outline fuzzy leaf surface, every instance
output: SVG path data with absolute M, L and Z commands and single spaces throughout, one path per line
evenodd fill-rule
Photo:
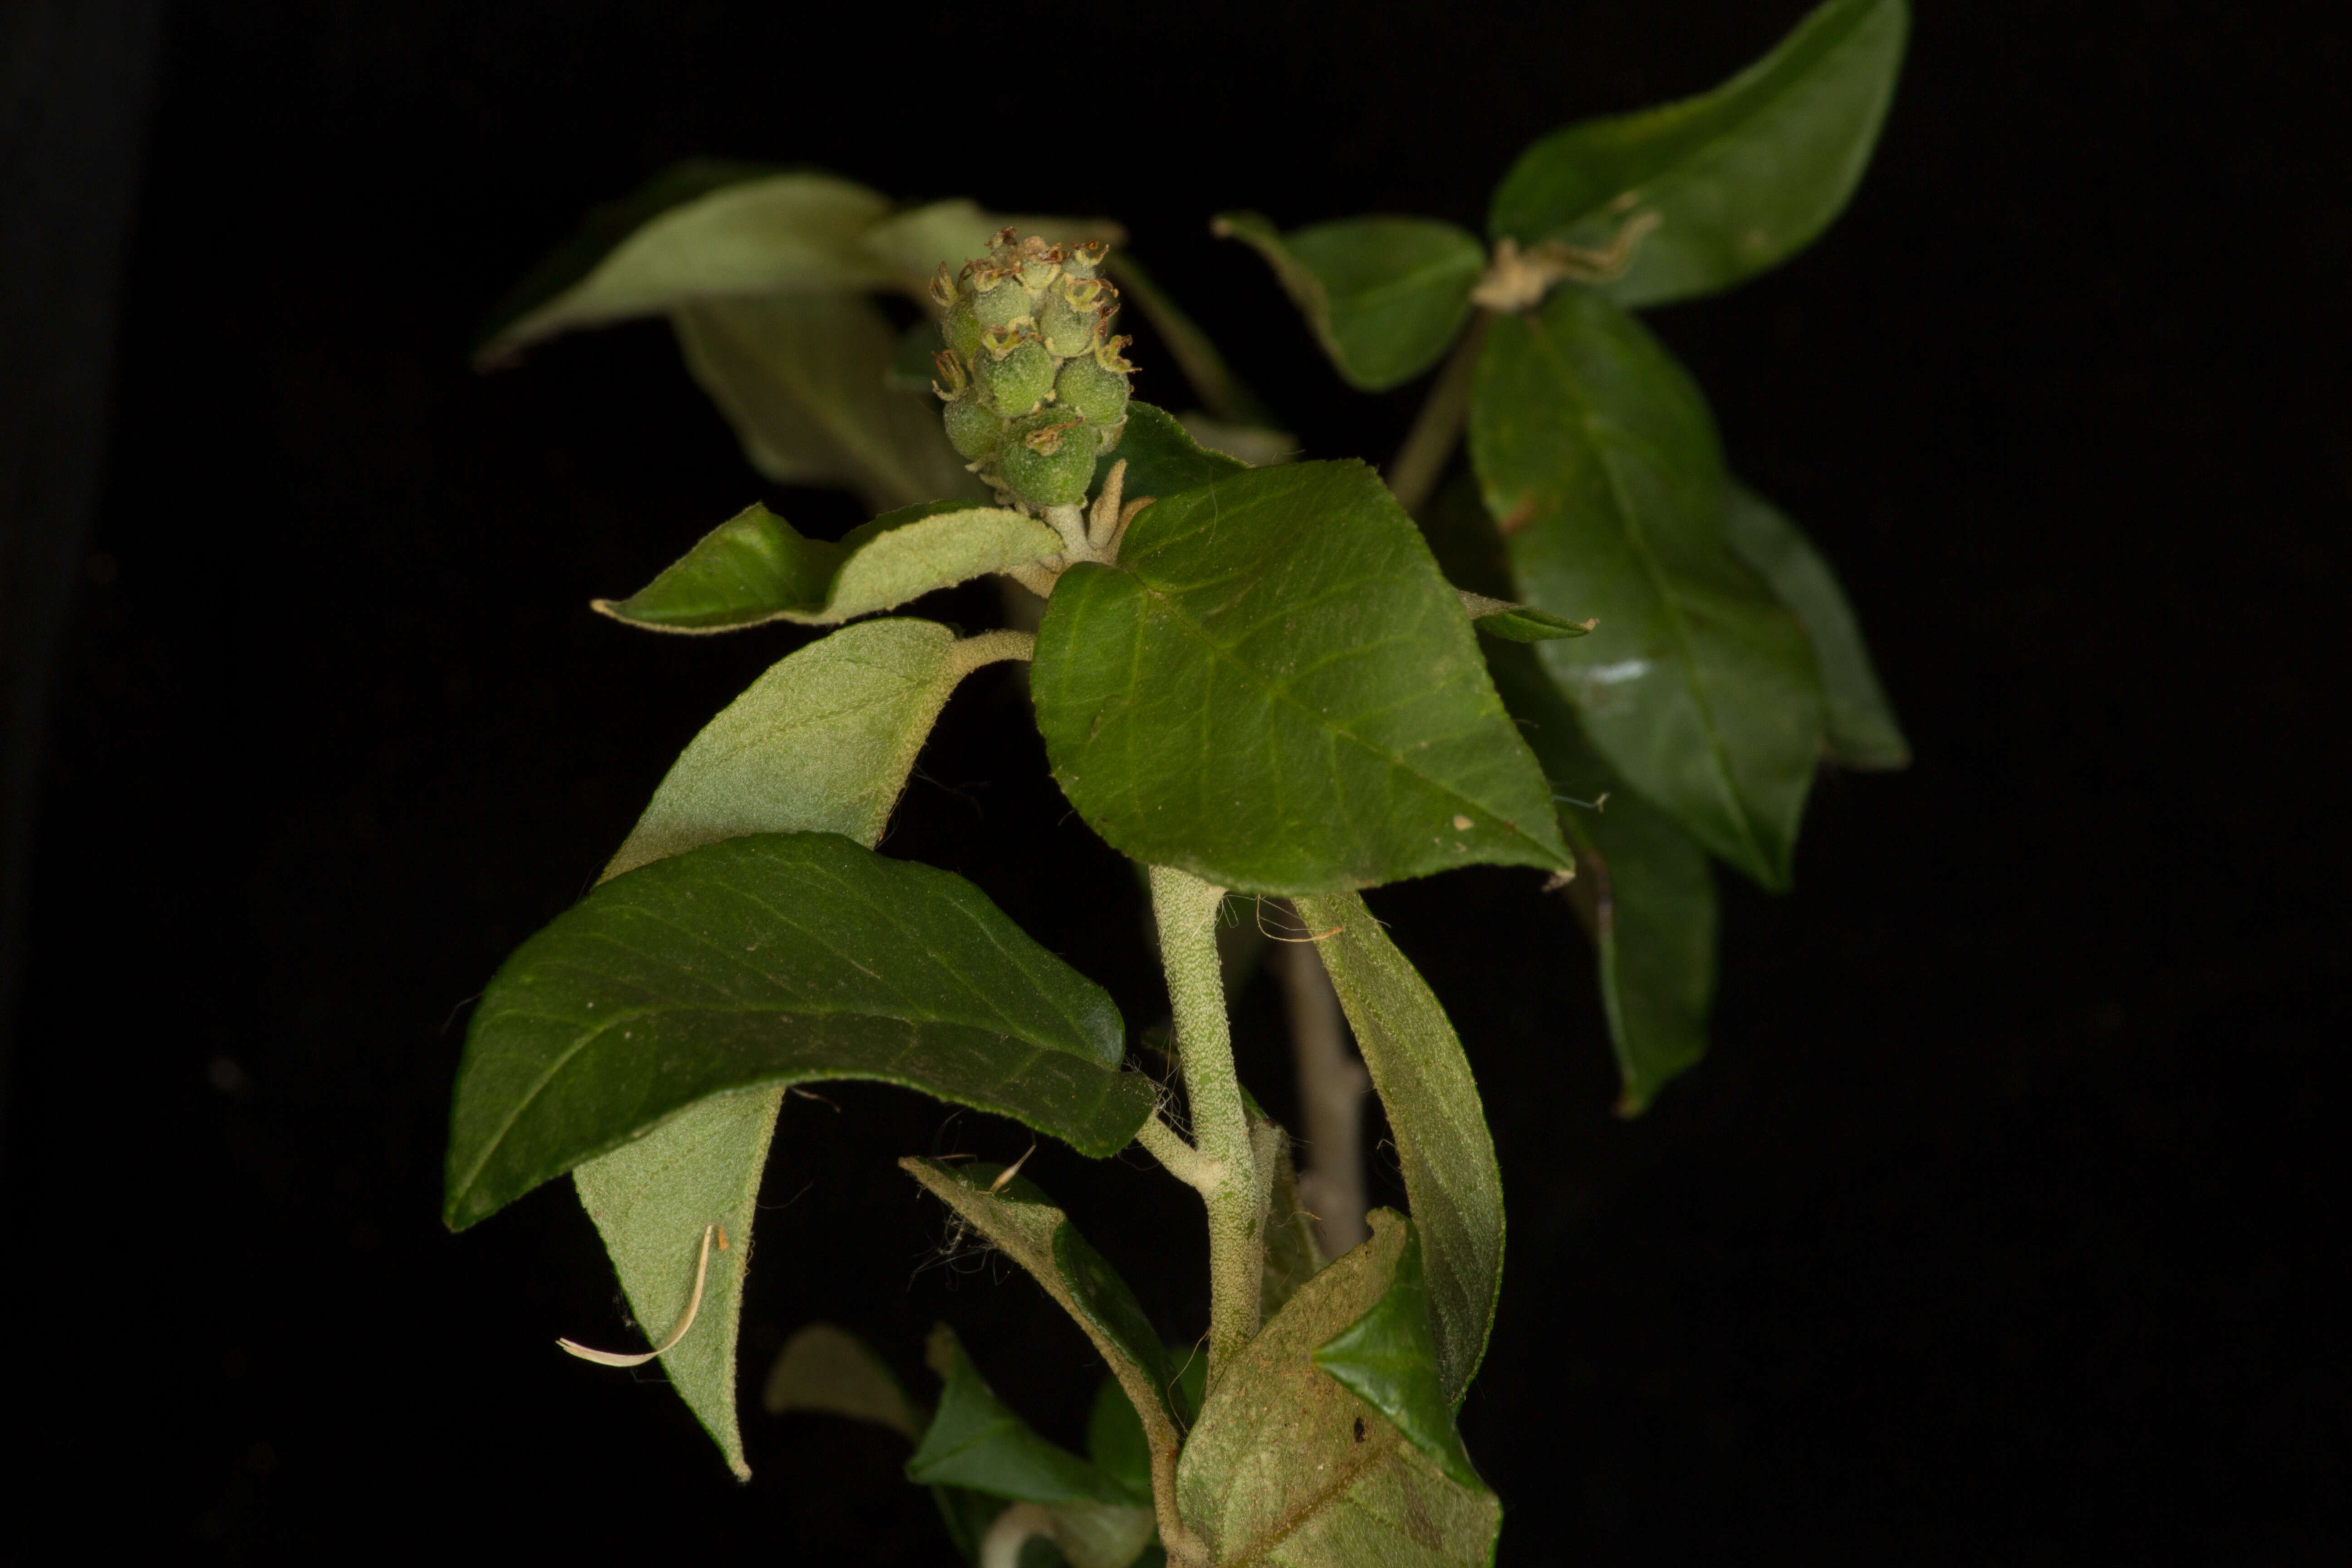
M 1484 1489 L 1455 1426 L 1453 1404 L 1441 1385 L 1417 1226 L 1410 1229 L 1386 1292 L 1364 1316 L 1315 1351 L 1314 1363 L 1389 1417 L 1404 1436 L 1464 1488 Z
M 1369 1215 L 1373 1237 L 1314 1276 L 1237 1356 L 1211 1390 L 1179 1464 L 1178 1494 L 1184 1521 L 1205 1539 L 1216 1564 L 1264 1563 L 1290 1568 L 1485 1568 L 1492 1560 L 1501 1510 L 1490 1491 L 1463 1486 L 1405 1438 L 1386 1415 L 1315 1363 L 1312 1354 L 1373 1310 L 1391 1287 L 1408 1232 L 1407 1221 L 1387 1209 Z
M 1604 249 L 1631 213 L 1652 212 L 1663 221 L 1639 244 L 1628 270 L 1599 289 L 1622 306 L 1640 306 L 1717 291 L 1789 258 L 1813 240 L 1843 209 L 1862 177 L 1892 98 L 1909 23 L 1906 0 L 1831 0 L 1814 10 L 1769 54 L 1709 93 L 1635 113 L 1582 122 L 1541 138 L 1524 153 L 1496 192 L 1490 233 L 1530 246 L 1551 240 Z
M 721 632 L 782 620 L 806 625 L 835 624 L 898 606 L 923 595 L 982 574 L 1054 557 L 1065 547 L 1052 529 L 1014 510 L 950 500 L 902 508 L 862 525 L 835 543 L 805 539 L 759 502 L 711 531 L 646 587 L 624 600 L 592 602 L 600 613 L 647 629 L 690 633 Z
M 1820 753 L 1823 720 L 1820 681 L 1804 628 L 1732 552 L 1723 532 L 1724 479 L 1712 418 L 1691 379 L 1633 319 L 1589 289 L 1562 289 L 1538 315 L 1496 318 L 1478 369 L 1469 421 L 1472 452 L 1486 503 L 1507 539 L 1519 600 L 1568 618 L 1598 617 L 1591 636 L 1541 645 L 1545 666 L 1576 704 L 1590 739 L 1631 784 L 1672 814 L 1714 852 L 1772 889 L 1788 885 L 1797 828 Z
M 1124 497 L 1163 499 L 1247 470 L 1249 464 L 1200 444 L 1173 415 L 1139 401 L 1129 401 L 1125 428 L 1118 447 L 1098 458 L 1092 489 L 1098 493 L 1112 466 L 1123 460 L 1129 465 L 1122 487 Z
M 1217 232 L 1242 239 L 1265 258 L 1345 380 L 1362 391 L 1382 391 L 1402 384 L 1433 365 L 1458 335 L 1471 310 L 1470 293 L 1485 269 L 1486 253 L 1476 237 L 1443 221 L 1414 217 L 1375 216 L 1325 223 L 1284 235 L 1259 214 L 1233 212 L 1216 219 Z
M 890 381 L 898 337 L 877 304 L 856 294 L 835 292 L 711 298 L 679 306 L 671 317 L 688 369 L 731 425 L 752 468 L 777 483 L 847 488 L 877 510 L 915 505 L 940 497 L 970 496 L 977 504 L 983 492 L 945 437 L 936 399 L 893 390 Z
M 1538 769 L 1496 699 L 1466 615 L 1386 486 L 1360 463 L 1309 463 L 1242 472 L 1157 502 L 1135 518 L 1115 567 L 1080 563 L 1061 576 L 1040 629 L 1031 685 L 1053 772 L 1081 816 L 1118 849 L 1141 863 L 1179 867 L 1229 889 L 1277 894 L 1344 890 L 1479 862 L 1560 868 L 1567 861 Z
M 1249 1129 L 1254 1157 L 1260 1170 L 1269 1172 L 1270 1200 L 1260 1289 L 1261 1321 L 1270 1320 L 1300 1287 L 1325 1265 L 1312 1219 L 1301 1207 L 1291 1142 L 1285 1129 L 1250 1106 Z
M 1909 764 L 1911 752 L 1875 672 L 1856 616 L 1832 567 L 1796 523 L 1756 492 L 1735 481 L 1728 486 L 1726 528 L 1730 545 L 1804 625 L 1811 637 L 1825 696 L 1826 738 L 1831 755 L 1844 766 L 1866 770 L 1897 770 Z
M 841 291 L 884 286 L 893 279 L 859 244 L 863 237 L 888 210 L 888 200 L 867 188 L 827 175 L 704 160 L 677 166 L 629 198 L 593 215 L 584 229 L 548 258 L 500 310 L 501 322 L 480 351 L 485 360 L 501 359 L 527 343 L 570 330 L 665 312 L 710 299 L 796 291 Z
M 1028 938 L 967 881 L 929 868 L 891 861 L 835 834 L 773 834 L 732 839 L 649 864 L 602 885 L 523 945 L 500 970 L 475 1015 L 458 1081 L 448 1159 L 446 1219 L 457 1228 L 474 1223 L 544 1181 L 641 1137 L 698 1100 L 734 1089 L 842 1078 L 884 1080 L 1021 1121 L 1098 1158 L 1125 1146 L 1154 1101 L 1147 1081 L 1117 1070 L 1125 1047 L 1118 1012 L 1107 994 Z
M 1444 1009 L 1427 984 L 1355 894 L 1295 900 L 1300 918 L 1323 937 L 1315 943 L 1346 1014 L 1391 1125 L 1424 1258 L 1438 1372 L 1446 1399 L 1458 1401 L 1484 1356 L 1500 1287 L 1505 1223 L 1499 1169 L 1474 1073 Z

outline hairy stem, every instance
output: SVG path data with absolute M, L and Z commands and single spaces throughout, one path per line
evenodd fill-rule
M 1250 1145 L 1245 1110 L 1233 1059 L 1214 925 L 1224 892 L 1182 870 L 1153 866 L 1150 876 L 1161 954 L 1174 1015 L 1175 1039 L 1191 1111 L 1196 1156 L 1220 1167 L 1212 1183 L 1201 1188 L 1208 1218 L 1211 1281 L 1210 1375 L 1213 1382 L 1228 1358 L 1246 1345 L 1257 1330 L 1267 1193 Z
M 1407 512 L 1417 516 L 1433 495 L 1464 427 L 1478 361 L 1487 333 L 1492 313 L 1482 310 L 1474 314 L 1471 323 L 1447 358 L 1389 469 L 1388 486 Z
M 1348 1050 L 1340 1005 L 1313 942 L 1281 942 L 1275 967 L 1284 991 L 1297 1078 L 1304 1164 L 1298 1177 L 1300 1205 L 1316 1219 L 1318 1239 L 1325 1258 L 1336 1258 L 1368 1238 L 1362 1142 L 1362 1099 L 1370 1083 L 1365 1067 Z

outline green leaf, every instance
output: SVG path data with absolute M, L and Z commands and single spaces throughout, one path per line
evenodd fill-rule
M 1458 335 L 1471 310 L 1470 294 L 1486 265 L 1485 251 L 1475 237 L 1450 224 L 1426 218 L 1378 216 L 1329 222 L 1281 236 L 1263 216 L 1234 212 L 1215 219 L 1216 233 L 1243 240 L 1264 255 L 1345 380 L 1362 391 L 1381 391 L 1403 384 L 1435 363 Z
M 1090 1460 L 1130 1497 L 1148 1503 L 1151 1496 L 1150 1444 L 1135 1408 L 1116 1378 L 1106 1378 L 1100 1385 L 1089 1417 L 1087 1441 Z
M 1815 238 L 1842 210 L 1861 178 L 1893 94 L 1909 22 L 1905 0 L 1831 0 L 1812 12 L 1773 51 L 1710 93 L 1633 114 L 1580 122 L 1539 140 L 1524 153 L 1496 192 L 1489 231 L 1529 246 L 1554 241 L 1590 249 L 1605 248 L 1630 216 L 1647 211 L 1663 221 L 1640 244 L 1626 272 L 1601 288 L 1628 308 L 1713 292 L 1785 259 Z
M 940 265 L 958 268 L 963 262 L 984 255 L 995 233 L 1009 225 L 1022 237 L 1034 235 L 1060 244 L 1097 238 L 1116 245 L 1125 243 L 1125 231 L 1111 219 L 991 213 L 967 199 L 953 198 L 898 213 L 868 228 L 860 238 L 863 248 L 906 290 L 921 295 Z
M 1098 492 L 1112 466 L 1122 460 L 1128 464 L 1122 492 L 1125 497 L 1164 499 L 1248 469 L 1247 463 L 1201 445 L 1174 416 L 1141 401 L 1129 401 L 1122 438 L 1116 448 L 1099 458 L 1092 488 Z
M 1529 644 L 1589 635 L 1595 623 L 1590 618 L 1579 622 L 1528 606 L 1456 589 L 1477 631 L 1511 642 Z
M 1458 1401 L 1484 1355 L 1500 1286 L 1505 1226 L 1499 1170 L 1474 1073 L 1444 1011 L 1426 984 L 1355 894 L 1341 895 L 1295 900 L 1300 918 L 1319 937 L 1315 946 L 1333 983 L 1391 1128 L 1415 1224 L 1424 1245 L 1439 1373 L 1446 1398 Z
M 792 1335 L 772 1363 L 763 1388 L 762 1405 L 771 1415 L 813 1411 L 880 1425 L 916 1443 L 929 1424 L 930 1413 L 911 1398 L 879 1357 L 857 1337 L 828 1322 L 805 1325 Z
M 638 194 L 593 214 L 584 230 L 547 259 L 499 311 L 500 324 L 480 350 L 481 359 L 494 363 L 530 342 L 573 329 L 670 311 L 698 300 L 790 291 L 856 289 L 887 285 L 893 275 L 863 249 L 860 237 L 888 210 L 887 199 L 862 186 L 816 173 L 768 173 L 756 166 L 699 160 L 668 170 Z
M 1834 761 L 1854 769 L 1888 770 L 1906 767 L 1912 754 L 1874 671 L 1856 617 L 1828 563 L 1792 521 L 1752 490 L 1734 481 L 1728 488 L 1726 530 L 1732 549 L 1762 577 L 1780 601 L 1802 621 L 1811 638 L 1824 692 L 1828 747 Z
M 1122 1489 L 1095 1466 L 1042 1437 L 996 1396 L 978 1373 L 951 1330 L 942 1323 L 931 1331 L 928 1359 L 945 1382 L 937 1412 L 906 1468 L 908 1478 L 919 1484 L 958 1486 L 999 1497 L 1045 1503 L 1087 1500 L 1115 1503 L 1125 1500 Z
M 1179 1463 L 1178 1495 L 1184 1521 L 1206 1539 L 1213 1563 L 1283 1564 L 1283 1568 L 1434 1568 L 1444 1563 L 1485 1568 L 1492 1560 L 1501 1510 L 1490 1491 L 1463 1486 L 1412 1443 L 1382 1411 L 1314 1363 L 1313 1352 L 1370 1312 L 1389 1291 L 1408 1233 L 1405 1220 L 1381 1208 L 1369 1215 L 1373 1237 L 1310 1279 L 1219 1377 Z
M 1770 888 L 1787 885 L 1798 826 L 1822 746 L 1822 694 L 1805 630 L 1732 552 L 1723 535 L 1724 481 L 1712 418 L 1692 381 L 1634 320 L 1588 289 L 1557 292 L 1540 315 L 1496 317 L 1479 369 L 1470 416 L 1471 448 L 1487 508 L 1506 535 L 1521 600 L 1569 619 L 1599 618 L 1591 636 L 1542 645 L 1544 664 L 1577 705 L 1588 736 L 1616 769 L 1717 854 Z
M 730 1090 L 838 1078 L 876 1079 L 1019 1120 L 1098 1158 L 1125 1146 L 1153 1104 L 1149 1081 L 1117 1070 L 1125 1047 L 1118 1008 L 1103 992 L 1034 942 L 965 880 L 929 868 L 890 861 L 835 834 L 780 834 L 736 838 L 647 865 L 603 885 L 522 946 L 500 970 L 474 1016 L 457 1086 L 447 1170 L 446 1219 L 460 1229 L 572 1166 L 630 1142 L 702 1099 Z
M 1564 868 L 1567 861 L 1538 768 L 1495 698 L 1466 617 L 1416 531 L 1374 473 L 1359 463 L 1310 463 L 1238 473 L 1144 509 L 1126 534 L 1118 565 L 1074 564 L 1059 580 L 1039 633 L 1031 689 L 1054 773 L 1082 816 L 1116 847 L 1139 862 L 1181 868 L 1229 889 L 1266 893 L 1337 891 L 1480 862 Z
M 1315 1363 L 1367 1402 L 1381 1411 L 1414 1446 L 1433 1459 L 1447 1476 L 1466 1488 L 1484 1489 L 1455 1426 L 1453 1404 L 1441 1386 L 1420 1242 L 1421 1227 L 1410 1228 L 1386 1292 L 1363 1317 L 1313 1352 Z
M 1178 1371 L 1130 1289 L 1045 1194 L 1024 1178 L 1013 1177 L 999 1191 L 989 1190 L 1003 1169 L 981 1162 L 954 1167 L 934 1161 L 911 1157 L 899 1161 L 901 1168 L 1034 1277 L 1095 1343 L 1136 1408 L 1154 1446 L 1174 1450 L 1178 1413 L 1171 1399 Z
M 580 1199 L 599 1232 L 637 1321 L 649 1338 L 659 1339 L 689 1310 L 704 1226 L 716 1223 L 729 1245 L 710 1252 L 694 1325 L 660 1359 L 667 1377 L 714 1439 L 738 1479 L 750 1479 L 736 1409 L 736 1366 L 741 1298 L 761 1180 L 784 1090 L 761 1088 L 708 1099 L 647 1138 L 583 1164 L 573 1173 Z
M 1664 1083 L 1704 1056 L 1716 974 L 1717 892 L 1706 852 L 1664 812 L 1630 789 L 1583 738 L 1577 715 L 1530 647 L 1502 645 L 1486 649 L 1496 687 L 1553 784 L 1564 833 L 1577 853 L 1577 877 L 1563 889 L 1596 948 L 1601 994 L 1624 1089 L 1620 1113 L 1641 1111 Z M 1449 575 L 1484 589 L 1508 585 L 1508 552 L 1479 500 L 1475 482 L 1466 477 L 1444 490 L 1423 519 L 1434 551 Z
M 646 629 L 688 633 L 726 632 L 781 619 L 804 625 L 833 624 L 885 610 L 973 577 L 1056 556 L 1066 547 L 1051 528 L 1016 511 L 958 501 L 937 501 L 891 511 L 853 531 L 836 544 L 805 539 L 758 502 L 708 534 L 645 588 L 623 601 L 593 600 L 598 612 Z
M 1261 1321 L 1269 1319 L 1325 1264 L 1311 1218 L 1300 1205 L 1291 1142 L 1286 1131 L 1256 1109 L 1253 1101 L 1247 1110 L 1253 1155 L 1259 1169 L 1270 1173 L 1270 1201 L 1260 1292 Z
M 851 293 L 834 292 L 707 299 L 677 307 L 671 316 L 688 369 L 733 426 L 752 468 L 777 483 L 851 489 L 877 510 L 948 496 L 979 497 L 984 492 L 946 440 L 936 400 L 891 389 L 898 335 L 875 303 Z
M 1001 636 L 959 640 L 943 626 L 893 619 L 845 628 L 781 660 L 698 733 L 678 760 L 601 879 L 711 843 L 758 832 L 836 831 L 869 847 L 877 842 L 921 745 L 953 686 L 972 668 L 1018 651 Z M 599 1227 L 637 1320 L 657 1334 L 685 1310 L 703 1225 L 723 1223 L 736 1245 L 712 1253 L 697 1327 L 664 1357 L 665 1373 L 740 1475 L 745 1470 L 735 1409 L 735 1347 L 758 1189 L 784 1089 L 772 1088 L 716 1097 L 688 1107 L 634 1143 L 582 1164 L 572 1173 L 583 1203 Z

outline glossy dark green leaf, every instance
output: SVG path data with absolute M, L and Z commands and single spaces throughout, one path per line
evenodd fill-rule
M 1098 493 L 1112 466 L 1123 460 L 1128 466 L 1122 490 L 1126 498 L 1166 498 L 1246 470 L 1248 465 L 1225 454 L 1202 447 L 1172 415 L 1139 400 L 1129 403 L 1127 421 L 1118 447 L 1098 458 L 1093 488 Z
M 1122 1489 L 1092 1464 L 1042 1437 L 996 1396 L 977 1371 L 951 1330 L 942 1323 L 932 1331 L 928 1357 L 944 1383 L 936 1414 L 907 1467 L 908 1477 L 919 1484 L 958 1486 L 1000 1497 L 1045 1503 L 1077 1501 L 1120 1502 L 1128 1500 Z
M 1318 937 L 1315 947 L 1340 1000 L 1391 1129 L 1417 1231 L 1424 1249 L 1440 1378 L 1447 1399 L 1457 1400 L 1475 1374 L 1489 1337 L 1501 1281 L 1505 1226 L 1499 1169 L 1475 1075 L 1444 1009 L 1426 984 L 1356 894 L 1295 900 L 1300 918 Z
M 1052 529 L 1017 511 L 950 500 L 900 509 L 858 527 L 836 544 L 806 539 L 758 502 L 708 534 L 645 588 L 623 601 L 594 600 L 592 606 L 609 616 L 648 629 L 688 633 L 725 632 L 780 619 L 807 625 L 833 624 L 884 610 L 971 578 L 1054 557 L 1066 547 Z
M 1362 1317 L 1313 1352 L 1315 1363 L 1387 1416 L 1411 1443 L 1437 1463 L 1446 1475 L 1466 1488 L 1484 1488 L 1456 1430 L 1453 1404 L 1441 1384 L 1418 1227 L 1410 1228 L 1386 1292 Z
M 1823 719 L 1819 679 L 1804 629 L 1731 551 L 1723 534 L 1724 481 L 1713 423 L 1695 384 L 1636 321 L 1588 289 L 1558 292 L 1540 315 L 1496 318 L 1480 365 L 1469 421 L 1473 456 L 1487 507 L 1507 538 L 1519 599 L 1568 619 L 1598 618 L 1591 636 L 1541 645 L 1544 664 L 1577 705 L 1588 736 L 1628 782 L 1677 818 L 1713 851 L 1770 888 L 1787 885 L 1800 818 L 1820 754 Z
M 1894 90 L 1909 21 L 1905 0 L 1828 0 L 1767 56 L 1707 94 L 1637 113 L 1579 123 L 1541 139 L 1528 150 L 1496 192 L 1490 233 L 1530 247 L 1550 240 L 1593 250 L 1606 247 L 1630 216 L 1648 212 L 1661 221 L 1637 246 L 1629 269 L 1601 288 L 1622 306 L 1643 305 L 1718 290 L 1788 258 L 1819 235 L 1844 206 L 1866 165 Z
M 1134 520 L 1115 568 L 1081 563 L 1061 576 L 1040 630 L 1031 687 L 1055 776 L 1088 823 L 1131 859 L 1191 871 L 1223 888 L 1263 893 L 1337 891 L 1480 862 L 1562 868 L 1567 862 L 1538 770 L 1495 698 L 1466 616 L 1415 530 L 1374 473 L 1358 463 L 1314 463 L 1243 472 L 1157 502 Z
M 776 483 L 850 489 L 876 510 L 918 504 L 934 498 L 966 496 L 978 502 L 986 492 L 946 439 L 936 398 L 894 390 L 890 381 L 898 336 L 877 304 L 853 291 L 716 297 L 682 305 L 669 312 L 688 368 L 730 424 L 751 467 Z
M 1753 491 L 1734 481 L 1728 488 L 1726 530 L 1730 544 L 1808 628 L 1825 695 L 1826 739 L 1832 757 L 1847 767 L 1868 770 L 1900 769 L 1909 764 L 1910 750 L 1874 668 L 1856 616 L 1829 563 L 1791 520 Z
M 1458 335 L 1471 310 L 1470 293 L 1486 265 L 1484 248 L 1475 237 L 1447 223 L 1426 218 L 1378 216 L 1328 222 L 1283 235 L 1259 214 L 1232 212 L 1215 220 L 1217 233 L 1244 240 L 1265 257 L 1346 381 L 1363 391 L 1381 391 L 1402 384 L 1436 363 Z
M 894 275 L 862 249 L 860 239 L 889 210 L 887 199 L 866 188 L 818 173 L 773 171 L 755 165 L 698 160 L 668 170 L 638 193 L 593 214 L 583 231 L 542 263 L 503 306 L 480 357 L 494 362 L 529 342 L 572 329 L 666 312 L 699 300 L 792 291 L 839 291 L 887 286 Z
M 1020 1120 L 1099 1158 L 1126 1145 L 1153 1103 L 1148 1080 L 1117 1070 L 1125 1048 L 1118 1012 L 1108 995 L 1029 939 L 967 881 L 929 868 L 888 860 L 835 834 L 781 834 L 740 837 L 656 862 L 605 883 L 523 945 L 501 969 L 475 1014 L 459 1076 L 448 1155 L 446 1218 L 467 1226 L 553 1176 L 646 1133 L 680 1110 L 713 1094 L 833 1078 L 880 1079 Z
M 1314 1276 L 1219 1375 L 1179 1461 L 1178 1498 L 1184 1521 L 1206 1541 L 1213 1563 L 1283 1564 L 1286 1568 L 1485 1568 L 1491 1563 L 1501 1510 L 1490 1491 L 1461 1484 L 1402 1435 L 1387 1415 L 1315 1363 L 1314 1352 L 1373 1310 L 1391 1288 L 1408 1232 L 1405 1219 L 1382 1208 L 1369 1215 L 1373 1237 Z
M 1706 852 L 1664 813 L 1629 789 L 1584 739 L 1577 715 L 1529 647 L 1491 646 L 1486 652 L 1496 688 L 1553 784 L 1564 833 L 1577 853 L 1577 877 L 1563 889 L 1596 948 L 1600 990 L 1623 1088 L 1620 1112 L 1638 1113 L 1664 1084 L 1704 1056 L 1717 969 L 1717 892 Z M 1475 483 L 1466 478 L 1442 493 L 1423 519 L 1433 550 L 1449 576 L 1482 591 L 1508 587 L 1508 551 L 1479 500 Z

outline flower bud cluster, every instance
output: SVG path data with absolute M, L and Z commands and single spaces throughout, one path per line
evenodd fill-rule
M 1119 353 L 1130 339 L 1108 335 L 1118 301 L 1118 289 L 1099 273 L 1108 247 L 1099 241 L 1063 247 L 1034 236 L 1016 243 L 1010 226 L 996 234 L 988 257 L 968 262 L 953 276 L 943 263 L 932 285 L 947 347 L 935 356 L 946 434 L 970 468 L 1010 500 L 1034 510 L 1084 501 L 1098 454 L 1112 450 L 1123 433 L 1132 366 Z

